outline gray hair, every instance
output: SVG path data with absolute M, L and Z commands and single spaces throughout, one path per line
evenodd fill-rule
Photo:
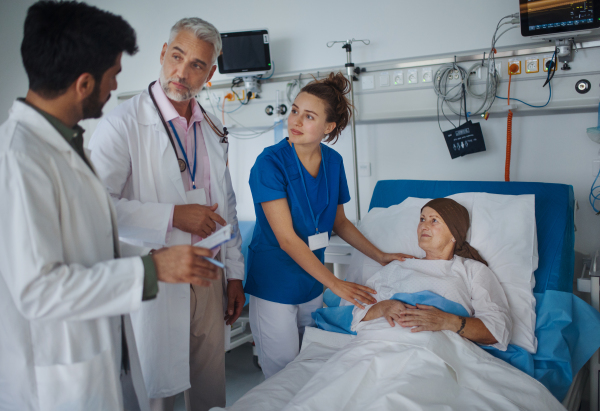
M 222 50 L 222 43 L 220 34 L 214 25 L 202 19 L 192 17 L 194 18 L 184 18 L 178 21 L 171 29 L 168 44 L 170 44 L 181 30 L 189 30 L 200 40 L 206 41 L 214 47 L 213 63 L 216 61 Z

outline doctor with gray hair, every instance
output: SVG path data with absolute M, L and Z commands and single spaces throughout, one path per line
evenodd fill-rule
M 225 405 L 225 334 L 231 324 L 237 320 L 245 303 L 242 281 L 244 277 L 244 265 L 237 222 L 236 201 L 227 164 L 228 146 L 226 132 L 217 118 L 203 109 L 194 98 L 215 73 L 216 60 L 221 51 L 221 39 L 218 30 L 211 24 L 199 18 L 184 18 L 172 27 L 168 43 L 164 43 L 160 56 L 161 68 L 158 81 L 152 82 L 145 91 L 118 106 L 99 123 L 90 142 L 91 158 L 116 207 L 122 249 L 129 255 L 142 255 L 149 252 L 160 253 L 162 248 L 177 244 L 194 244 L 227 224 L 234 226 L 236 237 L 213 251 L 213 258 L 222 263 L 221 277 L 206 287 L 186 284 L 161 284 L 157 298 L 131 316 L 144 378 L 153 410 L 173 410 L 176 395 L 185 391 L 187 409 L 197 411 Z

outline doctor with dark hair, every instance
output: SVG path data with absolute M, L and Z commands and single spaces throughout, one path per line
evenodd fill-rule
M 82 119 L 99 117 L 111 91 L 116 89 L 122 53 L 133 54 L 137 51 L 135 32 L 122 18 L 83 3 L 40 1 L 30 7 L 26 16 L 21 52 L 30 85 L 26 97 L 14 102 L 8 120 L 0 126 L 0 312 L 0 409 L 9 411 L 149 409 L 130 319 L 126 314 L 139 309 L 143 300 L 153 300 L 160 292 L 157 281 L 190 283 L 205 286 L 217 277 L 216 267 L 202 258 L 211 255 L 211 251 L 190 246 L 171 247 L 151 256 L 120 258 L 116 216 L 111 200 L 103 184 L 96 175 L 83 146 L 83 129 L 76 124 Z

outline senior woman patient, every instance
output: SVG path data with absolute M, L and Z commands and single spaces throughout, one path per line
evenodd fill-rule
M 465 239 L 469 228 L 469 213 L 464 207 L 452 199 L 439 198 L 430 201 L 422 208 L 417 232 L 419 246 L 427 253 L 424 258 L 391 263 L 372 277 L 366 284 L 376 290 L 377 304 L 366 306 L 366 310 L 353 310 L 352 330 L 362 329 L 361 323 L 385 319 L 392 328 L 396 323 L 403 327 L 411 327 L 411 332 L 450 330 L 476 343 L 493 346 L 506 351 L 512 327 L 506 296 L 495 274 L 487 267 L 487 263 Z M 431 306 L 417 304 L 413 306 L 391 298 L 395 293 L 414 293 L 422 291 L 429 291 L 463 306 L 471 317 L 464 317 L 445 312 Z

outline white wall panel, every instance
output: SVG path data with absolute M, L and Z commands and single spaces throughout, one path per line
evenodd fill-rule
M 172 2 L 153 0 L 92 0 L 88 2 L 121 15 L 131 23 L 137 31 L 140 51 L 136 56 L 124 58 L 118 89 L 106 108 L 107 112 L 117 104 L 116 94 L 142 89 L 158 76 L 160 50 L 173 23 L 183 16 L 199 16 L 213 22 L 221 31 L 265 27 L 270 30 L 276 74 L 344 65 L 346 53 L 338 46 L 329 50 L 325 45 L 326 41 L 369 38 L 371 46 L 355 45 L 353 57 L 357 65 L 401 59 L 416 59 L 429 56 L 479 52 L 488 49 L 495 26 L 500 17 L 518 11 L 518 0 L 431 0 L 425 3 L 406 0 L 385 0 L 368 3 L 357 0 L 342 2 L 308 0 L 300 3 L 287 1 L 278 2 L 238 0 L 215 1 L 180 0 Z M 487 147 L 487 152 L 451 160 L 436 121 L 431 120 L 431 111 L 425 114 L 428 119 L 396 121 L 407 108 L 420 104 L 430 107 L 435 97 L 423 90 L 416 92 L 379 93 L 376 88 L 376 93 L 357 95 L 360 116 L 371 123 L 360 122 L 357 130 L 359 162 L 371 162 L 371 177 L 361 177 L 361 208 L 366 211 L 376 180 L 395 178 L 456 180 L 503 180 L 506 131 L 505 114 L 498 113 L 482 124 Z M 585 134 L 585 128 L 597 125 L 597 116 L 587 108 L 587 112 L 525 116 L 517 112 L 514 122 L 512 179 L 516 181 L 539 181 L 572 184 L 581 208 L 577 217 L 576 249 L 588 253 L 600 247 L 600 221 L 586 201 L 592 180 L 591 161 L 597 157 L 600 146 L 591 142 Z M 27 87 L 19 52 L 25 11 L 33 0 L 0 0 L 0 76 L 0 121 L 4 121 L 14 98 L 25 95 Z M 260 138 L 244 141 L 231 139 L 230 166 L 239 202 L 238 211 L 242 219 L 254 218 L 251 195 L 247 184 L 249 171 L 256 157 L 274 139 L 271 131 Z M 573 72 L 591 72 L 592 89 L 584 104 L 589 107 L 598 102 L 600 57 L 597 50 L 580 52 L 572 64 Z M 249 125 L 271 125 L 273 120 L 260 112 L 282 85 L 269 84 L 265 86 L 265 99 L 236 118 L 247 119 Z M 539 103 L 543 97 L 535 82 L 515 82 L 515 95 Z M 350 140 L 347 131 L 335 148 L 344 156 L 349 183 L 352 179 Z M 572 98 L 573 77 L 559 79 L 558 74 L 555 84 L 556 100 Z M 499 47 L 522 47 L 531 43 L 514 30 L 502 38 Z M 349 216 L 353 217 L 354 207 L 351 202 L 347 208 Z M 93 131 L 94 122 L 89 120 L 84 126 Z M 575 103 L 585 101 L 573 95 Z M 214 80 L 224 80 L 218 74 Z

